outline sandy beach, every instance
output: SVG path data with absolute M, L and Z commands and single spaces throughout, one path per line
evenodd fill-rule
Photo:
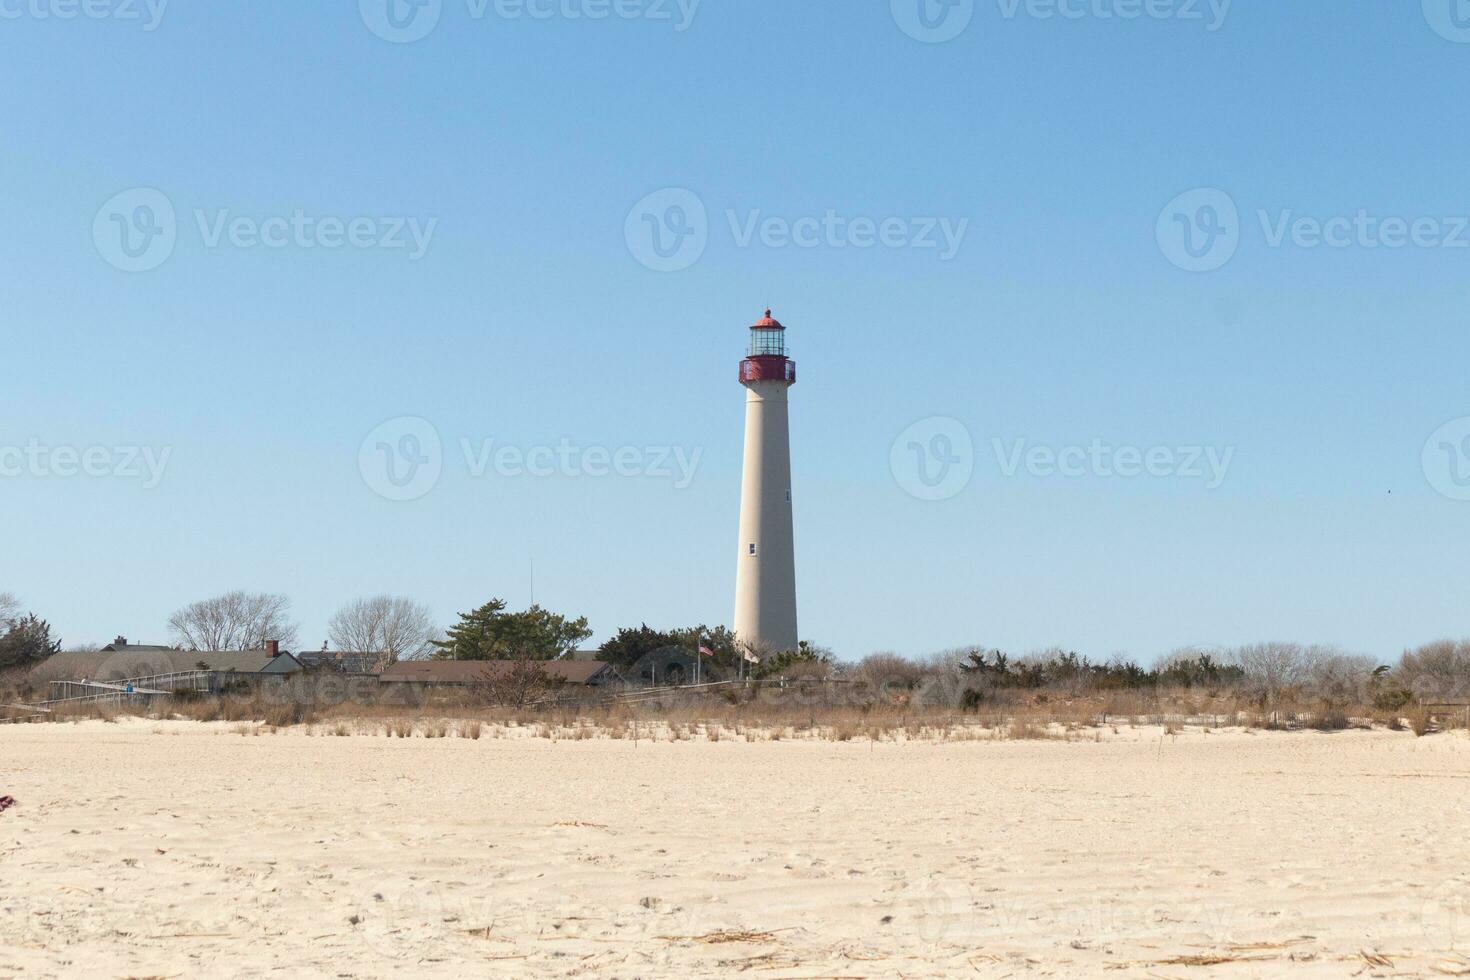
M 0 976 L 590 976 L 915 977 L 938 976 L 1302 977 L 1470 975 L 1470 739 L 1462 732 L 1418 738 L 1407 732 L 1271 733 L 1104 729 L 1101 740 L 926 742 L 555 740 L 487 730 L 483 738 L 332 737 L 326 728 L 246 735 L 229 723 L 130 721 L 0 726 L 0 793 L 19 802 L 0 816 Z

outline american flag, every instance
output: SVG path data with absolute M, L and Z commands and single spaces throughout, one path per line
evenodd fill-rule
M 716 656 L 715 655 L 714 651 L 703 645 L 699 645 L 699 654 L 710 657 Z

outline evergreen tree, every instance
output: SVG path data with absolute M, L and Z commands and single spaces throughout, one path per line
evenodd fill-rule
M 61 643 L 59 639 L 53 640 L 48 622 L 31 614 L 25 617 L 7 620 L 8 629 L 0 639 L 0 669 L 31 666 L 44 660 L 60 651 Z
M 704 659 L 705 666 L 733 670 L 739 662 L 735 635 L 724 626 L 711 628 L 705 625 L 667 630 L 654 630 L 645 623 L 636 628 L 619 629 L 617 635 L 601 644 L 598 658 L 621 670 L 631 667 L 646 657 L 671 649 L 678 649 L 694 657 L 698 645 L 712 651 L 715 657 Z
M 473 611 L 459 614 L 459 622 L 447 631 L 445 640 L 433 642 L 436 648 L 435 659 L 467 660 L 472 661 L 524 659 L 546 661 L 564 658 L 576 650 L 577 646 L 591 636 L 586 617 L 570 619 L 535 605 L 522 612 L 508 613 L 504 600 L 493 599 Z

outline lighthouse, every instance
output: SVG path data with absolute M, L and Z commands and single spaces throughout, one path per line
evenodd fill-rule
M 787 355 L 784 326 L 766 310 L 764 317 L 751 326 L 748 354 L 740 363 L 739 382 L 747 390 L 734 628 L 739 641 L 750 651 L 759 655 L 795 650 L 798 646 L 788 409 L 788 391 L 796 381 L 795 363 Z

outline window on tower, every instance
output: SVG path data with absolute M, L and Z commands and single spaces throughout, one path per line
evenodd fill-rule
M 780 329 L 771 329 L 757 328 L 751 330 L 749 356 L 785 356 L 784 331 Z
M 753 542 L 748 545 L 748 552 L 750 556 L 757 556 L 757 544 Z

